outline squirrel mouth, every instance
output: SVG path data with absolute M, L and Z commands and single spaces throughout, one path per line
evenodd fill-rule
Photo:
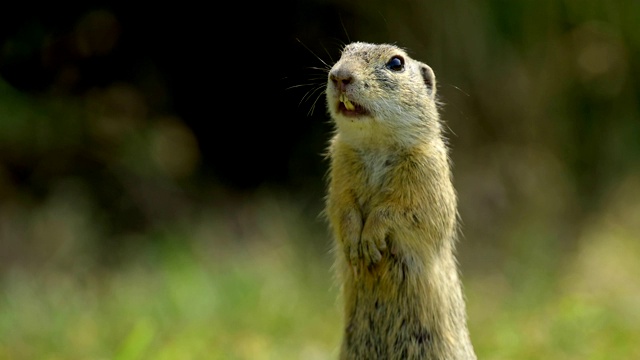
M 367 115 L 370 113 L 366 109 L 359 104 L 350 101 L 344 93 L 341 93 L 339 97 L 338 108 L 338 112 L 345 116 L 351 117 Z

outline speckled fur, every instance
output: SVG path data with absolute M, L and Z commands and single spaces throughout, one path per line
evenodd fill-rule
M 392 45 L 355 42 L 346 46 L 339 60 L 330 71 L 326 90 L 328 110 L 335 124 L 335 134 L 329 146 L 330 169 L 325 212 L 335 236 L 336 272 L 342 288 L 345 323 L 340 359 L 358 360 L 375 359 L 476 359 L 466 326 L 466 311 L 454 253 L 456 236 L 456 197 L 452 183 L 447 149 L 442 132 L 435 94 L 435 77 L 429 66 L 410 58 L 404 50 Z M 338 83 L 332 79 L 351 79 L 343 90 L 348 99 L 368 110 L 368 115 L 354 118 L 345 115 L 338 110 L 340 90 Z M 396 72 L 385 66 L 395 54 L 405 59 L 404 71 Z

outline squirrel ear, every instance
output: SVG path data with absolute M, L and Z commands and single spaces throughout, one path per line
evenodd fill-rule
M 427 65 L 423 63 L 419 63 L 420 72 L 423 78 L 424 82 L 427 87 L 428 93 L 432 98 L 435 97 L 436 89 L 436 82 L 435 75 L 432 69 Z

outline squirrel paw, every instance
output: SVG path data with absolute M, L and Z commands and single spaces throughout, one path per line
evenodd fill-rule
M 366 268 L 376 264 L 382 260 L 382 255 L 387 248 L 387 244 L 384 233 L 382 233 L 377 236 L 373 236 L 366 231 L 363 232 L 358 241 L 352 241 L 347 250 L 347 255 L 350 263 L 355 268 L 357 264 L 363 264 Z M 365 224 L 365 230 L 367 229 Z
M 356 274 L 357 272 L 358 265 L 361 264 L 367 267 L 377 264 L 382 259 L 382 255 L 387 248 L 387 245 L 384 237 L 373 237 L 367 236 L 364 235 L 358 240 L 350 242 L 346 248 L 346 255 Z
M 382 254 L 387 248 L 386 238 L 388 231 L 386 211 L 378 210 L 370 214 L 365 222 L 361 235 L 359 244 L 362 259 L 367 267 L 378 263 L 382 258 Z

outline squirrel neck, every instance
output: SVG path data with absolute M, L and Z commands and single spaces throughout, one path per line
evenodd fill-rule
M 355 119 L 336 117 L 336 137 L 347 144 L 352 148 L 367 151 L 383 151 L 415 147 L 422 144 L 442 142 L 441 126 L 436 114 L 430 116 L 428 121 L 420 121 L 414 120 L 410 121 L 391 118 L 380 119 L 374 118 Z

